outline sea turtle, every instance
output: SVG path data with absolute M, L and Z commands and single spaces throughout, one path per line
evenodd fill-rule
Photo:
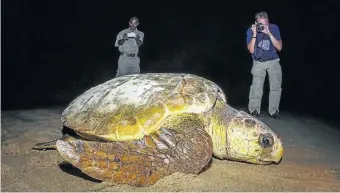
M 161 178 L 176 172 L 191 174 L 198 174 L 209 162 L 213 156 L 217 158 L 263 165 L 266 164 L 279 163 L 283 155 L 283 147 L 282 142 L 278 135 L 262 122 L 249 114 L 231 107 L 227 103 L 225 95 L 221 88 L 213 82 L 197 75 L 177 73 L 148 73 L 142 74 L 128 75 L 112 79 L 86 91 L 71 102 L 67 108 L 62 112 L 61 119 L 63 126 L 63 136 L 55 141 L 36 144 L 35 149 L 56 148 L 62 158 L 89 176 L 105 182 L 122 183 L 140 186 L 148 186 L 154 184 Z

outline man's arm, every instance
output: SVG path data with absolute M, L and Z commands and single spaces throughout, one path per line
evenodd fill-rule
M 144 33 L 143 32 L 139 32 L 138 35 L 139 36 L 136 36 L 135 40 L 136 38 L 136 41 L 137 45 L 140 46 L 143 44 L 144 37 Z
M 126 39 L 124 38 L 125 30 L 124 30 L 120 32 L 119 32 L 116 38 L 115 45 L 113 46 L 117 47 L 121 45 L 125 42 Z
M 275 48 L 279 51 L 283 50 L 282 49 L 282 40 L 280 35 L 280 31 L 278 27 L 279 26 L 274 25 L 272 29 L 267 31 L 269 31 L 269 33 L 268 34 Z
M 253 35 L 253 33 L 250 27 L 247 32 L 247 40 L 246 38 L 247 47 L 250 53 L 252 54 L 254 53 L 254 49 L 256 40 L 256 34 Z
M 120 45 L 118 46 L 123 45 L 123 43 L 124 43 L 126 39 L 123 38 L 123 39 L 118 40 L 118 45 Z

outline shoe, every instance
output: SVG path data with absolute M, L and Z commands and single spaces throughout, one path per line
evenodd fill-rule
M 279 118 L 279 113 L 277 110 L 275 113 L 271 115 L 269 114 L 270 117 L 275 119 L 279 119 L 280 117 Z
M 249 114 L 253 115 L 251 116 L 258 117 L 259 116 L 259 112 L 258 114 L 257 110 L 255 110 Z

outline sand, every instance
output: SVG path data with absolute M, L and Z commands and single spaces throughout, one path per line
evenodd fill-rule
M 277 121 L 262 114 L 261 119 L 283 138 L 285 150 L 284 158 L 279 165 L 261 166 L 215 159 L 207 167 L 200 175 L 188 175 L 177 173 L 160 180 L 155 185 L 148 187 L 136 187 L 128 185 L 116 184 L 109 187 L 103 187 L 102 191 L 135 191 L 139 192 L 160 191 L 278 191 L 340 191 L 340 129 L 312 118 L 302 117 L 286 112 L 281 112 L 282 118 Z M 60 159 L 56 151 L 36 151 L 30 148 L 36 143 L 51 140 L 60 137 L 60 114 L 62 109 L 37 109 L 39 110 L 2 111 L 1 124 L 1 191 L 90 191 L 100 187 L 100 182 L 85 175 Z

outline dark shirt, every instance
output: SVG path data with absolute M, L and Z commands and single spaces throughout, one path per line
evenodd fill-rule
M 252 55 L 253 60 L 256 61 L 263 62 L 273 60 L 279 58 L 277 51 L 270 39 L 270 37 L 266 34 L 261 32 L 257 32 L 256 40 L 254 48 L 254 52 Z M 280 31 L 278 26 L 274 24 L 269 24 L 269 29 L 272 34 L 278 41 L 281 40 Z M 253 35 L 251 28 L 248 28 L 247 33 L 246 44 L 247 42 L 247 46 L 252 39 Z

